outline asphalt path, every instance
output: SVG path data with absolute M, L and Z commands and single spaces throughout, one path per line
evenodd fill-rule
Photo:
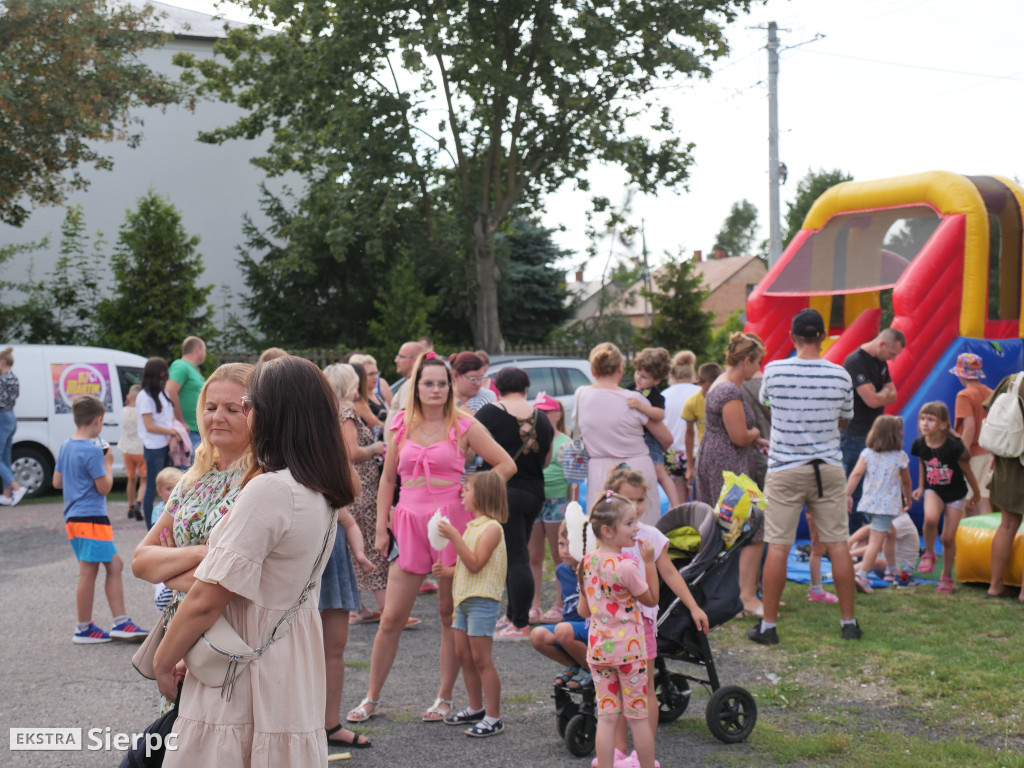
M 0 735 L 0 766 L 117 766 L 122 754 L 114 749 L 84 749 L 80 752 L 10 751 L 9 728 L 74 727 L 96 731 L 102 742 L 108 734 L 139 732 L 157 716 L 156 684 L 141 677 L 129 663 L 136 645 L 119 641 L 98 645 L 73 644 L 77 564 L 65 537 L 60 503 L 47 502 L 0 509 Z M 381 714 L 358 729 L 373 739 L 373 748 L 352 751 L 352 759 L 330 765 L 447 768 L 589 766 L 591 760 L 572 757 L 556 733 L 551 681 L 559 668 L 533 651 L 528 642 L 495 643 L 494 658 L 502 679 L 504 733 L 488 739 L 470 739 L 457 728 L 420 722 L 421 713 L 431 703 L 438 681 L 439 622 L 435 597 L 426 594 L 418 599 L 414 612 L 424 623 L 404 633 L 398 656 L 382 695 Z M 715 740 L 703 722 L 708 694 L 698 687 L 686 712 L 677 722 L 660 727 L 655 749 L 662 766 L 702 765 L 708 757 L 725 749 L 754 755 L 747 745 L 725 745 Z M 131 552 L 145 534 L 143 523 L 126 521 L 125 503 L 109 503 L 115 543 L 126 563 L 124 582 L 128 612 L 140 625 L 149 628 L 157 619 L 152 586 L 130 575 Z M 347 668 L 343 712 L 358 704 L 365 691 L 375 625 L 353 626 L 346 650 Z M 723 684 L 749 684 L 752 673 L 733 657 L 721 653 L 715 657 Z M 104 595 L 98 585 L 94 618 L 106 630 L 111 622 Z M 465 706 L 461 680 L 456 686 L 455 707 Z M 550 605 L 555 585 L 546 585 L 545 607 Z

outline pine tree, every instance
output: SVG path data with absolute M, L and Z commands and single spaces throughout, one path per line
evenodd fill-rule
M 642 343 L 652 346 L 661 346 L 670 350 L 691 349 L 700 360 L 705 357 L 711 341 L 712 313 L 704 311 L 702 305 L 708 294 L 701 276 L 694 271 L 693 262 L 681 258 L 671 261 L 654 274 L 655 290 L 641 292 L 650 300 L 654 316 L 650 326 L 639 332 Z
M 187 234 L 178 211 L 170 202 L 151 192 L 140 199 L 136 210 L 129 213 L 119 232 L 118 244 L 110 263 L 115 281 L 113 297 L 100 302 L 98 308 L 98 337 L 104 345 L 148 356 L 162 356 L 171 361 L 181 340 L 190 335 L 197 335 L 209 341 L 213 334 L 210 324 L 211 309 L 206 301 L 213 287 L 196 284 L 204 270 L 201 256 L 197 250 L 199 238 Z

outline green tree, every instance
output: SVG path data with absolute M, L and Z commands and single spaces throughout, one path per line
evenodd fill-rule
M 727 256 L 734 257 L 750 255 L 756 238 L 758 227 L 757 219 L 758 213 L 757 207 L 744 198 L 739 202 L 733 204 L 729 213 L 716 237 L 714 248 L 724 248 Z
M 376 184 L 393 189 L 388 204 L 417 206 L 429 224 L 440 206 L 454 212 L 463 244 L 466 301 L 476 345 L 499 352 L 503 346 L 498 304 L 499 265 L 495 237 L 513 211 L 535 211 L 541 197 L 569 181 L 585 188 L 579 177 L 596 161 L 622 166 L 643 193 L 685 182 L 692 159 L 690 146 L 677 136 L 669 110 L 657 110 L 655 87 L 674 76 L 709 76 L 711 62 L 727 52 L 722 27 L 748 8 L 751 0 L 652 0 L 642 3 L 602 4 L 599 10 L 567 0 L 502 0 L 490 4 L 434 0 L 412 5 L 376 0 L 361 3 L 298 3 L 251 0 L 241 3 L 254 17 L 275 27 L 275 35 L 255 27 L 232 31 L 218 49 L 229 64 L 180 56 L 177 60 L 202 72 L 202 90 L 233 101 L 251 111 L 234 125 L 203 135 L 204 140 L 221 141 L 272 132 L 272 147 L 259 164 L 273 174 L 289 171 L 334 177 L 355 195 Z M 426 130 L 430 98 L 440 99 L 445 116 L 433 137 Z M 453 182 L 439 195 L 434 185 L 441 156 L 444 175 Z M 632 132 L 642 122 L 645 136 Z
M 671 350 L 690 349 L 701 359 L 705 358 L 710 344 L 713 314 L 701 309 L 708 294 L 701 275 L 694 270 L 694 265 L 681 254 L 678 258 L 670 261 L 653 273 L 654 289 L 641 291 L 650 301 L 654 316 L 651 325 L 639 332 L 641 343 L 652 346 L 661 346 Z
M 189 335 L 197 335 L 209 341 L 214 335 L 210 322 L 211 310 L 207 302 L 214 285 L 201 286 L 197 284 L 204 270 L 201 255 L 196 251 L 201 239 L 187 234 L 178 211 L 170 202 L 151 192 L 140 198 L 136 210 L 129 212 L 121 228 L 111 263 L 114 286 L 112 297 L 100 301 L 97 308 L 98 334 L 101 344 L 147 356 L 175 357 L 182 339 Z
M 61 230 L 62 236 L 58 259 L 52 271 L 39 282 L 31 278 L 20 286 L 26 299 L 13 309 L 17 329 L 16 336 L 28 343 L 46 344 L 87 345 L 92 343 L 95 337 L 95 311 L 99 296 L 99 264 L 105 261 L 102 236 L 97 233 L 90 250 L 88 246 L 84 217 L 80 204 L 67 208 Z
M 744 309 L 737 309 L 728 316 L 724 325 L 712 332 L 710 345 L 707 350 L 707 361 L 717 362 L 724 365 L 725 359 L 725 351 L 728 345 L 730 336 L 734 333 L 743 331 L 745 322 L 741 319 Z
M 152 7 L 135 10 L 126 4 L 119 8 L 97 0 L 11 0 L 0 4 L 0 221 L 19 227 L 30 214 L 23 203 L 59 205 L 70 190 L 85 188 L 88 183 L 78 168 L 87 165 L 109 170 L 112 161 L 95 149 L 98 142 L 116 140 L 140 141 L 131 128 L 141 121 L 132 113 L 136 107 L 166 105 L 189 100 L 182 86 L 148 68 L 136 57 L 139 51 L 162 44 L 168 38 L 154 28 Z
M 503 276 L 499 289 L 500 318 L 507 340 L 514 344 L 542 343 L 554 329 L 570 319 L 572 312 L 563 272 L 553 267 L 553 263 L 570 254 L 556 246 L 552 239 L 552 231 L 524 218 L 515 218 L 498 236 L 499 263 Z
M 784 249 L 802 227 L 804 219 L 816 200 L 827 190 L 840 183 L 853 180 L 852 176 L 838 169 L 830 171 L 820 169 L 816 172 L 809 169 L 807 173 L 798 183 L 796 197 L 792 202 L 787 204 L 787 211 L 785 217 L 785 231 L 782 236 Z

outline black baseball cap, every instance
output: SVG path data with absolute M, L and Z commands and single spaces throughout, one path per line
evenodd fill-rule
M 793 335 L 801 338 L 818 340 L 823 338 L 826 335 L 824 321 L 820 313 L 816 310 L 810 308 L 799 311 L 793 318 L 791 325 L 791 331 Z

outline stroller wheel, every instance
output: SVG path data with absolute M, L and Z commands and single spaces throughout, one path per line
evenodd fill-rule
M 655 680 L 655 693 L 657 698 L 659 710 L 659 723 L 667 723 L 675 721 L 684 713 L 689 703 L 691 692 L 688 680 L 681 674 L 658 670 Z
M 569 720 L 562 716 L 556 716 L 556 730 L 559 738 L 564 738 Z
M 714 692 L 709 701 L 706 712 L 706 721 L 709 729 L 714 736 L 724 743 L 737 743 L 746 739 L 755 727 L 757 716 L 757 708 L 753 696 L 744 688 L 737 686 L 726 686 Z
M 596 732 L 596 722 L 594 718 L 581 714 L 577 714 L 567 724 L 564 737 L 569 752 L 576 757 L 587 757 L 593 752 Z

